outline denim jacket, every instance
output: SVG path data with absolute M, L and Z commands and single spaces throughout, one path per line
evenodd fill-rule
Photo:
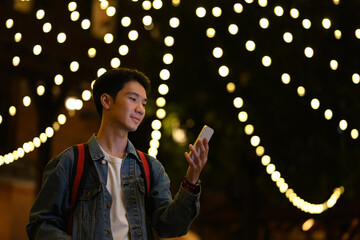
M 27 232 L 30 239 L 84 239 L 88 240 L 113 239 L 111 233 L 110 210 L 112 202 L 112 197 L 106 187 L 108 171 L 107 161 L 104 160 L 104 155 L 94 135 L 88 142 L 92 163 L 78 202 L 74 207 L 73 228 L 72 237 L 66 234 L 69 202 L 71 191 L 71 178 L 73 169 L 74 155 L 73 149 L 69 148 L 49 162 L 44 171 L 42 187 L 31 210 Z M 125 156 L 121 170 L 121 177 L 129 226 L 130 240 L 154 240 L 152 229 L 161 237 L 173 237 L 185 235 L 189 229 L 191 223 L 200 211 L 199 195 L 192 195 L 181 186 L 173 200 L 169 189 L 170 181 L 161 163 L 154 158 L 150 157 L 152 168 L 151 175 L 153 179 L 148 199 L 146 200 L 145 185 L 138 162 L 141 162 L 132 143 L 128 141 L 126 158 Z

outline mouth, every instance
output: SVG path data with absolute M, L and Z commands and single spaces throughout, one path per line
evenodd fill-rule
M 141 122 L 141 118 L 136 117 L 132 116 L 131 115 L 131 119 L 136 123 L 140 123 Z

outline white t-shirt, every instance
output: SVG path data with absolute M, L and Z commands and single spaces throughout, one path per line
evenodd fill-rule
M 113 200 L 110 212 L 111 227 L 112 235 L 114 240 L 130 240 L 129 231 L 129 226 L 125 206 L 122 186 L 121 181 L 121 171 L 122 159 L 117 157 L 112 156 L 107 153 L 102 149 L 105 155 L 105 159 L 108 163 L 108 173 L 107 184 L 106 186 L 111 195 Z

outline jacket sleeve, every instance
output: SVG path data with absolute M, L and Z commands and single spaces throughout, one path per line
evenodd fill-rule
M 29 223 L 26 228 L 30 240 L 34 239 L 38 240 L 45 239 L 71 239 L 71 236 L 68 236 L 66 232 L 67 216 L 67 212 L 69 201 L 69 187 L 70 172 L 73 161 L 73 151 L 68 149 L 57 157 L 50 161 L 45 167 L 41 189 L 31 209 L 29 219 Z
M 188 192 L 181 186 L 179 189 L 173 200 L 170 190 L 170 180 L 163 167 L 156 159 L 152 166 L 153 174 L 153 184 L 150 193 L 149 206 L 151 217 L 151 224 L 158 236 L 162 238 L 167 238 L 178 237 L 184 235 L 188 232 L 189 228 L 195 217 L 199 214 L 200 208 L 200 194 L 194 195 Z

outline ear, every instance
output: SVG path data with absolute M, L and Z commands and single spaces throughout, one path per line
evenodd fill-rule
M 103 107 L 103 108 L 108 110 L 110 107 L 112 103 L 112 97 L 108 94 L 105 93 L 100 96 L 100 101 Z

